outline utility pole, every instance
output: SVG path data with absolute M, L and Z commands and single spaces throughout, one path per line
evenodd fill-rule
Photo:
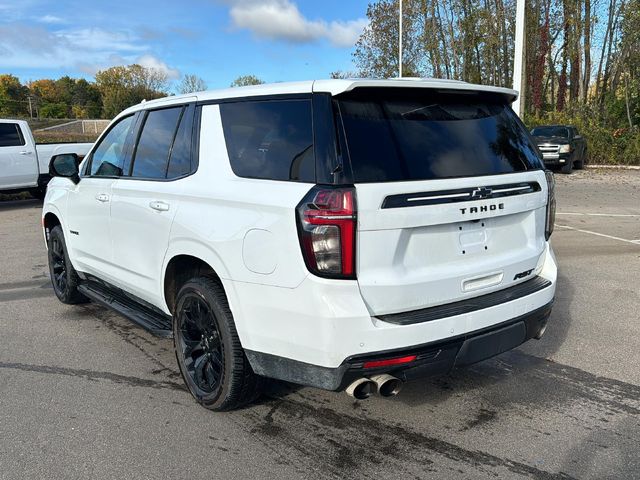
M 513 82 L 513 89 L 519 92 L 519 98 L 513 105 L 513 109 L 519 117 L 524 113 L 525 103 L 525 79 L 523 66 L 525 62 L 525 50 L 524 46 L 526 41 L 525 35 L 526 33 L 525 10 L 525 0 L 517 0 L 516 15 L 514 59 Z
M 399 43 L 398 50 L 399 72 L 399 78 L 402 78 L 402 49 L 403 27 L 402 13 L 403 9 L 403 0 L 399 0 Z
M 30 118 L 33 119 L 32 103 L 31 99 L 32 100 L 30 95 L 28 95 L 28 102 L 29 106 Z

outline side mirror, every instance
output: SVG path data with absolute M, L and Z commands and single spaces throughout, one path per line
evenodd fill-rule
M 52 157 L 49 166 L 49 172 L 52 177 L 58 177 L 69 178 L 74 184 L 78 184 L 80 180 L 79 173 L 79 165 L 80 161 L 78 156 L 72 152 L 67 154 L 59 154 Z

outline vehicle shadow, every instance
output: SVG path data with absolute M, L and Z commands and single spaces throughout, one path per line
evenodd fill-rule
M 544 358 L 548 358 L 558 351 L 568 337 L 572 322 L 572 305 L 575 293 L 575 289 L 570 278 L 559 272 L 557 283 L 555 300 L 552 312 L 549 321 L 547 330 L 543 338 L 539 341 L 531 341 L 522 346 L 521 349 L 532 355 Z
M 640 469 L 640 458 L 638 454 L 637 441 L 640 436 L 640 425 L 627 419 L 619 419 L 612 421 L 603 417 L 606 428 L 593 429 L 590 434 L 575 444 L 564 457 L 562 470 L 571 471 L 576 478 L 636 478 Z
M 542 340 L 531 340 L 514 350 L 466 368 L 455 369 L 446 375 L 406 383 L 398 401 L 415 406 L 422 404 L 438 404 L 446 401 L 451 397 L 476 389 L 480 391 L 499 391 L 505 388 L 510 391 L 518 385 L 520 376 L 525 384 L 520 392 L 514 392 L 513 399 L 518 403 L 522 397 L 521 392 L 528 391 L 535 395 L 535 390 L 531 389 L 531 376 L 537 377 L 540 370 L 546 369 L 548 358 L 558 351 L 567 339 L 572 323 L 571 310 L 574 294 L 574 288 L 569 278 L 560 273 L 558 280 L 555 301 L 546 332 Z M 508 402 L 510 397 L 506 396 L 501 399 L 497 395 L 496 399 L 501 403 Z M 536 378 L 535 384 L 542 388 L 549 388 Z

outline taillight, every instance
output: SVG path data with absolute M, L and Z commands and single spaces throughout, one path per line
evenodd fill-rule
M 317 186 L 310 191 L 297 207 L 297 216 L 300 241 L 304 260 L 309 271 L 321 277 L 349 279 L 355 279 L 356 202 L 355 188 L 336 188 L 321 186 Z
M 550 170 L 545 172 L 547 182 L 548 190 L 548 198 L 546 212 L 545 233 L 545 237 L 547 241 L 553 233 L 556 213 L 555 184 L 555 181 L 553 173 Z

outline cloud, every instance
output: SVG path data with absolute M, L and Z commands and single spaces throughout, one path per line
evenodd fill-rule
M 165 74 L 169 80 L 175 80 L 181 77 L 181 72 L 177 69 L 172 68 L 155 56 L 150 54 L 145 54 L 139 57 L 131 56 L 122 56 L 113 54 L 109 56 L 106 62 L 95 64 L 83 62 L 76 65 L 78 69 L 88 74 L 93 76 L 99 71 L 109 68 L 113 66 L 122 65 L 138 64 L 146 68 L 156 70 Z
M 128 32 L 123 31 L 119 32 L 109 31 L 98 28 L 82 28 L 78 29 L 61 30 L 53 33 L 57 36 L 67 40 L 70 45 L 77 46 L 90 51 L 96 51 L 139 52 L 147 50 L 149 46 L 139 43 L 139 39 Z
M 45 15 L 37 18 L 37 21 L 48 24 L 63 24 L 68 23 L 67 20 L 63 19 L 63 18 L 52 15 Z
M 226 0 L 230 7 L 230 16 L 234 27 L 250 30 L 258 37 L 286 41 L 294 43 L 308 43 L 323 39 L 327 40 L 337 47 L 352 47 L 367 24 L 367 20 L 363 18 L 349 21 L 337 21 L 327 22 L 323 20 L 309 20 L 300 12 L 296 4 L 289 0 Z
M 98 28 L 63 29 L 52 31 L 42 27 L 23 24 L 0 24 L 0 68 L 22 68 L 45 69 L 76 68 L 93 76 L 97 71 L 111 66 L 136 63 L 164 72 L 170 80 L 179 78 L 180 73 L 150 53 L 151 48 L 133 33 L 126 31 L 110 31 Z
M 168 79 L 173 80 L 180 78 L 180 74 L 179 70 L 168 67 L 168 65 L 152 55 L 146 54 L 137 59 L 135 63 L 136 63 L 146 68 L 156 70 L 166 74 Z

